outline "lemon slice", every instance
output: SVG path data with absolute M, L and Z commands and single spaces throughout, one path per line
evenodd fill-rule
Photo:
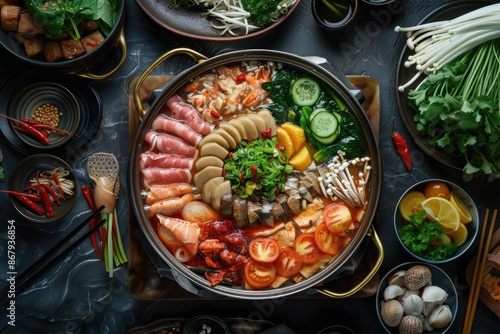
M 472 216 L 464 202 L 455 194 L 456 193 L 450 192 L 450 202 L 454 205 L 457 210 L 460 217 L 460 222 L 464 224 L 466 224 L 472 221 Z
M 411 215 L 423 210 L 421 204 L 426 198 L 422 192 L 416 191 L 409 191 L 401 200 L 399 206 L 399 210 L 404 219 L 408 221 L 410 220 L 410 215 Z
M 455 231 L 450 231 L 445 233 L 457 246 L 461 246 L 466 241 L 468 236 L 468 232 L 467 228 L 464 223 L 459 223 L 459 228 Z
M 432 221 L 438 222 L 443 228 L 446 231 L 456 231 L 459 227 L 460 221 L 460 217 L 458 211 L 455 207 L 450 201 L 440 197 L 430 197 L 421 203 L 422 207 L 426 212 L 429 219 Z

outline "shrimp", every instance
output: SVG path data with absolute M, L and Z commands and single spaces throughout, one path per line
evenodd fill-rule
M 151 186 L 148 192 L 143 191 L 142 195 L 145 200 L 145 204 L 151 205 L 156 202 L 167 199 L 175 198 L 186 194 L 193 193 L 195 188 L 187 183 L 173 183 L 175 184 L 155 185 Z
M 167 215 L 167 216 L 172 215 L 179 214 L 184 206 L 185 205 L 190 202 L 196 198 L 195 194 L 189 193 L 181 196 L 182 197 L 177 197 L 161 200 L 150 205 L 145 205 L 144 208 L 147 213 L 151 217 L 158 214 Z
M 198 247 L 199 239 L 201 231 L 197 223 L 192 223 L 181 219 L 175 218 L 171 218 L 158 214 L 157 217 L 159 219 L 159 223 L 167 229 L 179 242 L 183 244 L 191 256 L 196 255 L 198 251 Z

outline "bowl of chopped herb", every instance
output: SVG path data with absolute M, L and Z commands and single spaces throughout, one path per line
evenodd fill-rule
M 394 226 L 396 234 L 403 248 L 416 259 L 424 262 L 438 264 L 455 260 L 467 251 L 473 243 L 478 233 L 479 216 L 477 208 L 473 200 L 465 190 L 452 182 L 441 179 L 428 179 L 416 183 L 405 191 L 396 205 L 394 215 Z

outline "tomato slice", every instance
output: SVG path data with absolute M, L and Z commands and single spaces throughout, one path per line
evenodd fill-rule
M 279 254 L 279 246 L 276 240 L 269 238 L 259 237 L 251 240 L 249 247 L 249 253 L 252 258 L 257 261 L 267 263 L 275 261 Z
M 292 248 L 287 246 L 285 246 L 280 248 L 280 252 L 278 257 L 275 261 L 277 273 L 280 276 L 289 278 L 294 276 L 298 273 L 302 266 L 303 260 L 301 256 Z
M 294 249 L 302 258 L 304 263 L 308 264 L 315 263 L 318 259 L 320 255 L 321 251 L 316 244 L 314 234 L 310 233 L 302 233 L 295 239 L 294 244 Z
M 246 282 L 252 287 L 258 289 L 268 287 L 274 280 L 276 276 L 276 265 L 273 263 L 266 263 L 258 262 L 254 260 L 250 259 L 248 263 L 245 265 L 244 272 Z
M 326 253 L 331 255 L 335 255 L 346 246 L 350 242 L 350 238 L 339 234 L 335 234 L 329 231 L 327 227 L 326 223 L 321 223 L 316 229 L 314 233 L 314 239 L 316 243 L 320 250 Z
M 323 217 L 327 227 L 330 232 L 335 233 L 342 233 L 352 225 L 352 216 L 350 211 L 348 207 L 341 203 L 332 203 L 326 207 L 323 211 Z

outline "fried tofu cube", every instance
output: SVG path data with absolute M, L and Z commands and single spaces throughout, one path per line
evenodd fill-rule
M 62 50 L 60 43 L 58 41 L 50 40 L 44 44 L 43 51 L 43 53 L 47 62 L 55 62 L 59 61 L 64 58 L 63 57 Z
M 99 30 L 97 30 L 92 33 L 82 38 L 81 41 L 86 53 L 88 53 L 95 49 L 97 46 L 103 42 L 105 38 Z
M 84 54 L 85 50 L 80 40 L 68 39 L 69 40 L 62 41 L 60 42 L 62 50 L 63 57 L 67 59 L 72 59 L 80 56 Z
M 42 26 L 40 25 L 34 20 L 29 12 L 24 12 L 23 14 L 22 12 L 19 21 L 19 26 L 18 33 L 27 38 L 33 37 L 37 35 L 44 34 L 44 31 Z
M 43 53 L 43 51 L 45 40 L 44 36 L 39 35 L 33 38 L 26 39 L 24 43 L 24 46 L 26 54 L 29 58 L 37 57 Z
M 10 5 L 5 5 L 1 7 L 0 14 L 1 27 L 3 30 L 15 32 L 18 30 L 19 22 L 22 10 L 20 6 Z

